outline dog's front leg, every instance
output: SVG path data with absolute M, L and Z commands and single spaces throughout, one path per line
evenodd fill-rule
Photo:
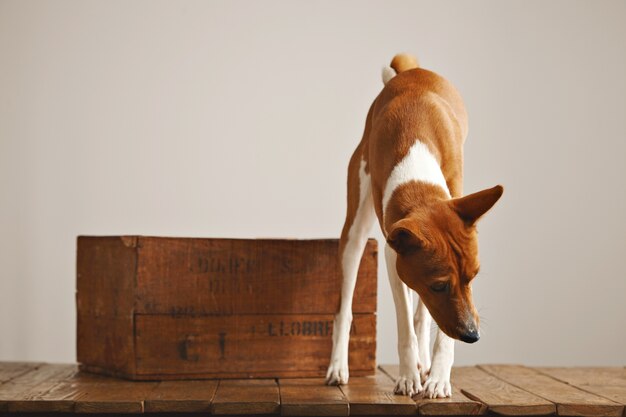
M 454 340 L 448 336 L 442 331 L 439 328 L 437 334 L 433 351 L 432 366 L 428 377 L 424 385 L 424 397 L 429 398 L 443 398 L 451 396 L 450 372 L 454 359 Z
M 397 321 L 399 365 L 399 377 L 396 383 L 394 392 L 398 394 L 407 395 L 411 396 L 422 391 L 420 376 L 418 369 L 418 350 L 417 339 L 412 322 L 412 305 L 410 289 L 406 285 L 399 277 L 396 268 L 397 253 L 387 244 L 385 248 L 386 261 L 389 279 L 393 295 L 395 305 Z
M 414 318 L 414 326 L 418 342 L 418 353 L 420 369 L 419 368 L 420 374 L 422 380 L 425 381 L 430 371 L 431 364 L 430 347 L 430 335 L 432 320 L 432 318 L 423 301 L 419 299 L 418 304 Z

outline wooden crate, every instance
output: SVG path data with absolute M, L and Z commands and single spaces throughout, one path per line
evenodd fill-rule
M 82 370 L 139 380 L 270 377 L 319 377 L 324 375 L 330 358 L 333 320 L 339 305 L 340 283 L 337 266 L 338 240 L 218 239 L 145 237 L 141 236 L 91 237 L 80 236 L 78 240 L 77 267 L 77 347 L 78 361 Z M 350 343 L 350 375 L 369 375 L 375 372 L 377 243 L 370 238 L 360 265 L 354 304 L 354 317 Z

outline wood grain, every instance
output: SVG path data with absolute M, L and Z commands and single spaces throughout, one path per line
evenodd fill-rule
M 622 415 L 624 406 L 601 396 L 614 396 L 617 401 L 626 389 L 625 368 L 529 368 L 511 365 L 487 365 L 453 368 L 452 379 L 455 390 L 452 399 L 422 400 L 416 397 L 417 403 L 404 396 L 393 395 L 393 378 L 398 372 L 398 366 L 383 366 L 375 375 L 366 377 L 351 377 L 348 386 L 328 387 L 321 378 L 270 380 L 234 380 L 168 381 L 157 383 L 134 382 L 78 372 L 75 365 L 0 363 L 0 374 L 4 383 L 0 384 L 0 415 L 27 413 L 34 416 L 55 415 L 120 414 L 148 412 L 169 415 L 245 414 L 324 415 L 404 415 L 417 413 L 435 415 L 468 415 L 484 413 L 488 405 L 490 414 L 518 415 L 547 414 L 558 411 L 559 415 Z M 458 396 L 458 390 L 466 391 L 474 400 Z M 593 395 L 601 389 L 601 395 Z M 477 403 L 478 398 L 486 403 Z
M 280 395 L 278 383 L 275 379 L 259 379 L 253 380 L 250 379 L 246 380 L 221 380 L 217 391 L 211 405 L 211 413 L 217 415 L 244 415 L 277 414 L 280 410 Z
M 133 335 L 133 315 L 135 291 L 135 273 L 137 265 L 137 237 L 77 237 L 77 354 L 78 362 L 124 374 L 133 374 L 135 370 Z
M 626 386 L 626 368 L 616 367 L 531 367 L 536 371 L 553 377 L 571 384 L 580 385 L 589 385 Z
M 76 395 L 77 391 L 74 383 L 78 371 L 74 370 L 64 379 L 60 379 L 50 387 L 50 389 L 32 398 L 28 401 L 24 401 L 19 404 L 13 404 L 13 410 L 21 412 L 52 412 L 56 413 L 67 412 L 73 412 L 75 401 L 78 396 Z
M 80 236 L 77 239 L 77 309 L 79 314 L 101 317 L 129 317 L 134 307 L 134 282 L 137 265 L 137 237 L 129 236 L 92 237 Z
M 77 358 L 80 363 L 89 365 L 94 368 L 106 369 L 107 373 L 122 375 L 133 375 L 136 369 L 133 324 L 134 319 L 132 315 L 125 317 L 100 317 L 84 315 L 79 312 L 77 318 Z
M 337 265 L 338 240 L 224 239 L 168 238 L 134 236 L 92 237 L 80 236 L 78 240 L 77 285 L 77 350 L 81 370 L 139 380 L 300 376 L 320 376 L 324 374 L 330 352 L 333 317 L 339 306 L 340 282 Z M 352 371 L 354 375 L 366 375 L 374 372 L 377 253 L 376 240 L 369 239 L 361 261 L 355 297 L 355 323 L 353 349 L 354 363 L 363 364 Z M 246 356 L 236 345 L 246 340 Z M 295 351 L 299 349 L 307 351 L 299 355 Z M 177 337 L 173 345 L 170 336 Z M 257 370 L 256 364 L 266 367 Z
M 192 380 L 190 381 L 163 381 L 158 384 L 155 389 L 149 392 L 144 403 L 144 412 L 209 412 L 211 409 L 211 404 L 218 386 L 218 380 L 204 380 L 200 381 Z
M 14 362 L 0 362 L 0 385 L 9 381 L 26 373 L 34 370 L 44 364 L 41 363 L 36 363 Z
M 157 387 L 158 383 L 154 382 L 147 382 L 127 381 L 113 378 L 80 373 L 74 376 L 73 381 L 69 381 L 71 385 L 69 389 L 74 389 L 75 405 L 74 409 L 76 413 L 144 413 L 144 399 Z
M 281 415 L 286 416 L 348 416 L 350 413 L 350 408 L 347 400 L 339 387 L 325 385 L 324 380 L 320 378 L 312 379 L 279 379 L 279 383 L 281 400 Z
M 42 407 L 41 397 L 52 388 L 60 381 L 64 380 L 76 372 L 76 365 L 44 364 L 33 370 L 15 378 L 10 382 L 0 386 L 0 411 L 7 411 L 12 412 L 21 411 L 50 411 L 47 406 Z M 59 408 L 59 411 L 70 411 L 72 406 Z
M 453 367 L 451 379 L 464 395 L 472 399 L 486 404 L 490 412 L 502 415 L 542 415 L 553 414 L 557 411 L 555 404 L 527 391 L 512 385 L 476 367 Z
M 45 386 L 40 384 L 37 389 L 31 391 L 30 397 L 19 401 L 15 399 L 9 403 L 9 410 L 19 412 L 32 412 L 47 413 L 54 412 L 97 413 L 138 413 L 143 412 L 143 401 L 145 396 L 156 384 L 137 383 L 94 375 L 76 372 L 75 365 L 71 365 L 63 375 L 55 379 L 46 380 Z
M 550 367 L 539 367 L 534 369 L 543 374 L 547 375 L 574 386 L 580 389 L 608 399 L 626 406 L 626 369 L 613 367 L 582 367 L 578 368 Z
M 420 414 L 427 415 L 478 415 L 486 413 L 486 406 L 480 402 L 472 400 L 464 395 L 456 385 L 454 378 L 451 378 L 452 390 L 452 396 L 448 398 L 438 399 L 428 399 L 424 398 L 419 395 L 413 397 Z M 399 376 L 399 369 L 398 365 L 381 365 L 379 368 L 387 375 L 391 381 L 395 381 Z
M 306 372 L 313 376 L 324 376 L 332 348 L 332 337 L 333 315 L 242 315 L 218 317 L 210 316 L 180 318 L 167 316 L 138 315 L 136 319 L 137 369 L 148 375 L 194 374 L 201 373 L 205 376 L 238 378 L 257 377 L 284 377 L 289 372 L 302 375 Z M 375 314 L 355 314 L 350 342 L 350 358 L 354 374 L 372 374 L 375 369 Z
M 411 415 L 417 413 L 417 405 L 411 398 L 394 394 L 394 384 L 390 377 L 378 370 L 375 376 L 359 377 L 350 377 L 348 385 L 339 386 L 350 405 L 350 415 Z
M 263 239 L 205 239 L 138 237 L 137 299 L 136 312 L 142 314 L 191 314 L 195 315 L 218 314 L 334 314 L 338 311 L 341 280 L 338 271 L 338 241 L 334 239 L 315 240 Z M 361 261 L 355 293 L 354 313 L 372 313 L 376 311 L 377 245 L 375 239 L 369 239 Z
M 349 382 L 350 385 L 375 385 L 386 386 L 391 385 L 393 389 L 395 385 L 395 380 L 384 371 L 382 370 L 382 366 L 378 366 L 374 374 L 369 376 L 361 377 L 358 376 L 354 378 L 350 377 Z M 391 366 L 389 365 L 382 365 L 385 366 Z
M 481 369 L 498 378 L 556 404 L 558 415 L 575 416 L 583 415 L 588 416 L 621 416 L 623 412 L 623 406 L 614 402 L 566 384 L 548 376 L 526 367 L 517 365 L 480 365 Z

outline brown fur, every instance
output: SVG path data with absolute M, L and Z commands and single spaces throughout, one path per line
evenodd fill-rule
M 503 187 L 499 186 L 461 198 L 463 190 L 463 144 L 467 134 L 467 116 L 462 99 L 451 83 L 433 72 L 418 67 L 415 59 L 406 55 L 397 55 L 390 65 L 399 73 L 388 82 L 371 106 L 367 116 L 364 134 L 350 161 L 348 176 L 348 211 L 341 239 L 340 250 L 344 248 L 359 202 L 359 179 L 358 172 L 361 160 L 366 160 L 366 170 L 371 176 L 374 206 L 380 225 L 389 243 L 398 253 L 396 268 L 400 277 L 409 287 L 417 291 L 440 328 L 451 337 L 458 338 L 472 324 L 478 325 L 478 318 L 472 301 L 470 283 L 478 271 L 478 248 L 475 223 L 501 196 Z M 402 160 L 416 140 L 420 140 L 429 148 L 439 163 L 452 198 L 450 200 L 440 187 L 416 181 L 397 187 L 389 202 L 386 215 L 383 218 L 382 198 L 386 182 L 395 166 Z M 449 281 L 449 289 L 443 292 L 435 292 L 429 286 L 440 280 Z
M 396 73 L 407 71 L 407 70 L 419 67 L 419 64 L 416 58 L 410 55 L 406 54 L 397 54 L 392 60 L 390 67 L 394 69 Z

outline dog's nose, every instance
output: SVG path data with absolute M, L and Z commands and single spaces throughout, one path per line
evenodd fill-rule
M 467 343 L 474 343 L 478 341 L 480 337 L 478 330 L 469 330 L 460 335 L 460 340 Z

